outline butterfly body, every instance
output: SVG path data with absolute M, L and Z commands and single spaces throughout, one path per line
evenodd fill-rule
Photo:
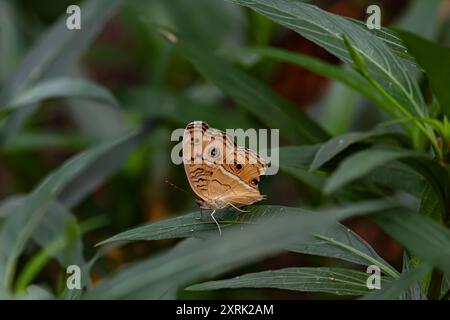
M 202 209 L 216 211 L 230 206 L 235 208 L 242 206 L 249 205 L 262 200 L 266 197 L 260 194 L 258 187 L 260 176 L 264 174 L 267 168 L 267 163 L 253 151 L 236 145 L 231 136 L 219 130 L 211 128 L 205 122 L 195 121 L 188 124 L 185 130 L 183 138 L 183 162 L 188 181 L 197 198 L 197 202 Z

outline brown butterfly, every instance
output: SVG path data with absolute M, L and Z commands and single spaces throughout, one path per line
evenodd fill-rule
M 216 211 L 230 206 L 241 212 L 239 206 L 249 205 L 262 200 L 266 197 L 260 194 L 258 187 L 260 176 L 265 174 L 268 164 L 252 150 L 236 145 L 231 136 L 217 129 L 211 128 L 207 123 L 200 121 L 195 121 L 188 124 L 184 132 L 183 141 L 183 161 L 185 170 L 189 183 L 197 198 L 197 202 L 201 209 L 212 210 L 211 217 L 217 225 L 221 234 L 220 226 L 213 215 Z

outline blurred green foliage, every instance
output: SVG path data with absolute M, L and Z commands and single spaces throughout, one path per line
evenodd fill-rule
M 271 0 L 132 0 L 128 1 L 87 0 L 80 2 L 82 30 L 67 30 L 65 9 L 72 1 L 0 1 L 0 260 L 0 297 L 38 299 L 119 298 L 329 298 L 335 295 L 362 296 L 371 299 L 449 298 L 449 162 L 448 93 L 445 88 L 449 72 L 448 17 L 440 1 L 413 1 L 396 9 L 381 1 L 383 11 L 390 20 L 397 9 L 403 14 L 391 25 L 415 32 L 411 33 L 394 29 L 368 30 L 362 22 L 320 9 L 337 10 L 319 1 Z M 261 190 L 269 199 L 243 213 L 225 211 L 221 214 L 224 236 L 218 237 L 214 223 L 194 219 L 199 214 L 181 166 L 174 165 L 170 159 L 172 130 L 199 119 L 217 128 L 280 128 L 280 174 L 263 178 Z M 364 241 L 364 231 L 359 235 L 336 221 L 367 214 L 371 229 L 376 224 L 404 247 L 393 254 L 375 251 L 376 244 Z M 373 264 L 381 268 L 383 289 L 371 294 L 365 285 L 365 266 Z M 66 290 L 66 267 L 74 264 L 81 266 L 83 290 Z M 368 1 L 356 1 L 350 5 L 356 18 L 363 18 Z M 199 282 L 243 274 L 241 278 Z M 309 95 L 303 104 L 291 96 Z M 403 261 L 402 271 L 396 262 Z

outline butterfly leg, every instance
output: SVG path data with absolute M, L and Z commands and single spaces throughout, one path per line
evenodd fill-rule
M 248 211 L 240 209 L 232 204 L 230 203 L 228 203 L 228 204 L 238 211 L 243 213 L 247 213 L 251 211 Z
M 197 221 L 202 220 L 203 220 L 203 211 L 201 207 L 200 209 L 200 217 L 196 217 L 195 220 L 199 220 Z
M 221 235 L 221 229 L 219 224 L 214 216 L 214 214 L 216 211 L 217 210 L 213 210 L 210 216 L 211 216 L 212 220 L 213 219 L 217 226 L 219 231 L 219 235 Z
M 200 216 L 195 218 L 195 220 L 202 221 L 207 220 L 208 216 L 207 213 L 205 216 L 205 211 L 202 209 L 200 209 Z
M 203 200 L 197 199 L 196 198 L 196 202 L 199 206 L 200 210 L 200 217 L 194 218 L 197 220 L 204 220 L 204 218 L 205 218 L 203 213 L 204 211 L 204 205 L 203 207 L 204 203 Z

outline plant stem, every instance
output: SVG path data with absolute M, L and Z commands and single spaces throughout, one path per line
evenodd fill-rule
M 436 138 L 432 130 L 422 123 L 422 119 L 424 115 L 417 109 L 417 114 L 419 118 L 412 114 L 400 103 L 392 96 L 373 78 L 371 76 L 365 64 L 365 62 L 358 52 L 351 44 L 347 37 L 344 34 L 343 40 L 349 52 L 355 68 L 372 86 L 376 90 L 388 101 L 402 114 L 406 117 L 412 120 L 416 126 L 425 136 L 429 140 L 438 159 L 443 159 L 443 154 L 437 143 Z

